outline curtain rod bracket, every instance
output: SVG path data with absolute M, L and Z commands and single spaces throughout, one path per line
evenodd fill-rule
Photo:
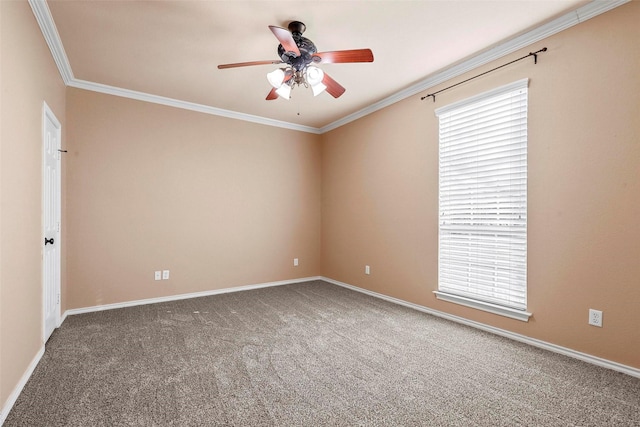
M 546 46 L 538 51 L 534 52 L 530 52 L 528 56 L 534 56 L 534 64 L 537 64 L 538 57 L 538 53 L 542 52 L 546 52 L 547 50 Z

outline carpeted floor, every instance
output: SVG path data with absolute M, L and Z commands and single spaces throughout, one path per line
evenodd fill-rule
M 320 281 L 72 316 L 51 337 L 43 357 L 3 425 L 7 426 L 466 426 L 640 426 L 640 380 L 438 318 Z

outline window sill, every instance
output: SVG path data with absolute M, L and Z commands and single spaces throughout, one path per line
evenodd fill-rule
M 456 295 L 451 294 L 438 291 L 433 291 L 437 299 L 469 307 L 507 317 L 526 322 L 527 322 L 532 315 L 533 314 L 528 312 L 501 306 Z

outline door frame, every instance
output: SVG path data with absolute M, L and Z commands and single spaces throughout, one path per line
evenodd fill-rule
M 58 246 L 54 282 L 55 287 L 54 291 L 57 295 L 57 300 L 55 312 L 55 326 L 54 330 L 60 326 L 61 318 L 61 270 L 62 258 L 61 254 L 62 242 L 61 236 L 62 222 L 61 211 L 62 189 L 61 184 L 62 166 L 61 157 L 62 137 L 61 124 L 47 103 L 43 101 L 41 146 L 42 150 L 42 171 L 41 222 L 41 245 L 45 238 L 45 190 L 46 152 L 46 142 L 47 134 L 46 123 L 49 119 L 53 124 L 56 130 L 57 147 L 54 147 L 57 152 L 57 158 L 58 162 L 56 178 L 57 182 L 56 186 L 58 190 L 56 195 L 57 215 L 59 222 L 55 236 L 55 241 Z M 42 314 L 42 337 L 45 344 L 48 338 L 46 335 L 46 306 L 45 290 L 46 282 L 44 260 L 44 246 L 42 246 L 41 268 L 42 276 L 42 302 L 41 306 Z

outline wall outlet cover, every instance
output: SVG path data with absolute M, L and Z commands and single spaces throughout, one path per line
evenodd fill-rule
M 589 324 L 594 326 L 601 327 L 603 326 L 603 315 L 602 311 L 597 310 L 593 309 L 589 309 Z

